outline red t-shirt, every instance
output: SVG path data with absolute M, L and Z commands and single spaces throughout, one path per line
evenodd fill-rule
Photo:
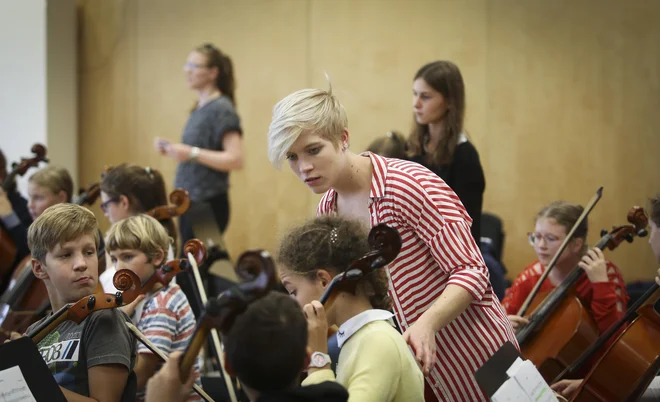
M 628 297 L 623 279 L 618 268 L 611 261 L 606 261 L 609 282 L 592 283 L 586 275 L 582 276 L 575 286 L 576 293 L 584 305 L 588 309 L 596 323 L 601 333 L 605 331 L 621 317 L 623 316 L 627 308 Z M 508 315 L 516 314 L 540 278 L 545 269 L 539 261 L 535 261 L 524 269 L 515 280 L 512 285 L 506 292 L 502 303 Z M 538 291 L 550 291 L 556 287 L 546 278 Z

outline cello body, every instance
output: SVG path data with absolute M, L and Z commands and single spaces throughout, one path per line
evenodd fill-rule
M 14 242 L 11 238 L 8 231 L 3 227 L 5 226 L 0 225 L 0 275 L 6 275 L 11 269 L 16 258 L 17 254 L 17 249 Z
M 532 361 L 546 381 L 550 381 L 564 369 L 576 360 L 584 350 L 598 338 L 599 331 L 593 319 L 578 297 L 570 292 L 549 316 L 543 326 L 520 345 L 521 353 L 524 358 Z M 550 292 L 539 292 L 532 301 L 529 309 L 533 312 L 543 301 Z
M 657 374 L 660 364 L 660 315 L 654 308 L 653 303 L 647 303 L 637 310 L 638 316 L 616 339 L 586 377 L 570 401 L 579 402 L 604 402 L 637 401 Z M 659 296 L 657 290 L 652 301 L 656 301 Z

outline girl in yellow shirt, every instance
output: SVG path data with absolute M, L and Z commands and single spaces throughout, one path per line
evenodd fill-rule
M 326 312 L 319 299 L 334 277 L 347 269 L 351 263 L 370 251 L 367 229 L 356 221 L 327 216 L 314 219 L 290 231 L 282 240 L 278 255 L 280 277 L 288 293 L 300 303 L 308 320 L 309 334 L 308 343 L 312 356 L 307 378 L 303 382 L 303 386 L 335 379 L 349 391 L 349 401 L 373 402 L 424 401 L 423 375 L 403 337 L 392 325 L 391 301 L 388 295 L 388 280 L 385 270 L 376 270 L 360 280 L 355 294 L 339 291 L 331 310 Z M 327 353 L 327 336 L 328 326 L 338 325 L 337 337 L 340 351 L 336 369 L 336 378 L 330 367 L 330 359 Z

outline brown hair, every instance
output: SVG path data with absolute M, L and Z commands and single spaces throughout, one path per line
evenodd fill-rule
M 144 168 L 140 166 L 129 164 L 121 164 L 108 170 L 103 176 L 100 186 L 101 190 L 111 197 L 118 197 L 122 195 L 126 196 L 129 200 L 131 212 L 135 214 L 145 213 L 156 207 L 168 205 L 168 201 L 164 179 L 159 171 L 148 167 Z M 176 228 L 173 219 L 167 219 L 159 221 L 165 228 L 169 236 L 174 240 L 173 247 L 176 256 Z
M 386 157 L 392 158 L 405 159 L 407 146 L 405 137 L 401 133 L 394 131 L 390 131 L 384 136 L 378 138 L 371 143 L 367 149 L 367 151 Z
M 61 203 L 48 208 L 29 226 L 28 233 L 28 244 L 32 257 L 44 263 L 46 254 L 54 249 L 55 246 L 71 241 L 76 240 L 85 235 L 93 235 L 97 250 L 101 241 L 97 221 L 95 215 L 89 210 L 79 205 L 66 203 Z
M 536 217 L 535 222 L 542 218 L 552 219 L 565 228 L 567 233 L 570 231 L 577 221 L 584 209 L 581 205 L 560 201 L 554 201 L 543 208 Z M 588 229 L 587 219 L 584 219 L 576 229 L 573 238 L 576 239 L 580 238 L 585 240 L 584 251 L 587 249 L 586 240 Z
M 235 89 L 236 86 L 233 69 L 233 64 L 231 58 L 212 44 L 208 43 L 196 48 L 195 51 L 207 57 L 207 63 L 206 67 L 211 68 L 217 67 L 218 71 L 218 74 L 215 85 L 220 92 L 230 98 L 233 105 L 236 106 Z
M 325 269 L 333 276 L 345 271 L 355 261 L 371 250 L 367 240 L 368 236 L 367 230 L 359 221 L 342 218 L 325 216 L 313 219 L 293 229 L 283 237 L 279 247 L 278 262 L 297 274 L 313 277 L 318 269 Z M 387 309 L 391 308 L 391 301 L 388 294 L 388 284 L 387 275 L 384 269 L 378 269 L 363 278 L 360 285 L 374 308 Z
M 59 166 L 50 165 L 37 171 L 30 177 L 28 181 L 36 184 L 42 187 L 46 188 L 54 194 L 57 194 L 61 191 L 65 191 L 67 198 L 67 202 L 71 202 L 73 194 L 73 181 L 68 171 L 64 168 Z
M 654 222 L 656 226 L 660 227 L 660 194 L 659 194 L 649 200 L 650 206 L 650 219 Z
M 443 120 L 444 128 L 444 135 L 436 149 L 426 156 L 426 163 L 432 166 L 445 165 L 451 163 L 463 126 L 465 110 L 465 93 L 464 82 L 459 68 L 453 63 L 449 61 L 435 61 L 425 65 L 416 73 L 414 80 L 421 78 L 431 87 L 442 95 L 447 106 L 447 112 Z M 428 125 L 421 125 L 415 121 L 412 131 L 408 139 L 408 151 L 411 156 L 416 156 L 424 154 L 424 146 L 429 137 L 429 130 Z

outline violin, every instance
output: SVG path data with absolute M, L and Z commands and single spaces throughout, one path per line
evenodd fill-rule
M 516 335 L 523 357 L 532 361 L 547 381 L 552 380 L 563 370 L 579 358 L 581 352 L 598 339 L 599 331 L 593 319 L 574 292 L 574 286 L 586 273 L 577 266 L 560 285 L 550 292 L 540 292 L 533 300 L 530 308 L 533 312 L 528 317 L 529 323 L 520 329 Z M 607 249 L 614 250 L 624 241 L 632 242 L 635 236 L 646 236 L 647 218 L 642 207 L 633 207 L 627 215 L 628 225 L 614 227 L 610 232 L 602 231 L 600 240 L 595 246 L 602 250 Z
M 344 291 L 355 295 L 358 281 L 375 270 L 385 266 L 394 260 L 401 250 L 402 244 L 401 238 L 397 230 L 384 224 L 378 224 L 369 231 L 368 242 L 372 249 L 366 254 L 354 262 L 343 272 L 333 278 L 319 300 L 323 304 L 326 311 L 331 310 L 339 292 Z M 329 335 L 333 334 L 335 330 L 329 329 Z
M 631 319 L 633 315 L 638 315 L 616 338 L 585 378 L 570 401 L 597 401 L 601 402 L 614 401 L 637 401 L 643 394 L 660 369 L 660 315 L 655 307 L 660 299 L 660 288 L 656 283 L 628 310 L 625 316 L 596 342 L 595 347 L 585 352 L 578 363 L 590 357 L 597 348 L 607 342 L 616 331 Z
M 0 325 L 0 333 L 5 334 L 12 332 L 24 333 L 31 324 L 42 318 L 50 307 L 50 302 L 45 285 L 42 280 L 37 279 L 31 271 L 31 256 L 28 255 L 18 264 L 12 275 L 13 286 L 5 292 L 0 300 L 0 305 L 5 304 L 10 305 L 10 310 Z M 86 190 L 81 190 L 80 196 L 75 203 L 79 205 L 90 205 L 94 203 L 100 194 L 100 187 L 98 183 L 92 185 Z M 102 247 L 98 252 L 99 261 L 98 270 L 99 276 L 105 269 L 105 251 Z M 104 293 L 99 281 L 97 285 L 96 293 Z M 0 340 L 3 340 L 1 335 Z
M 176 259 L 167 262 L 154 272 L 154 273 L 139 289 L 139 294 L 146 294 L 151 292 L 156 286 L 161 287 L 167 286 L 175 276 L 182 272 L 190 271 L 190 264 L 187 259 Z M 193 255 L 196 262 L 199 264 L 203 263 L 206 257 L 206 251 L 202 242 L 198 239 L 191 239 L 184 244 L 184 251 L 186 255 L 189 253 Z
M 242 282 L 229 289 L 207 302 L 198 322 L 190 342 L 185 351 L 180 363 L 180 379 L 184 384 L 187 380 L 191 369 L 212 328 L 226 331 L 230 329 L 235 318 L 246 309 L 250 303 L 264 296 L 275 287 L 277 280 L 274 261 L 268 252 L 261 250 L 245 251 L 239 258 L 234 271 Z
M 94 204 L 101 194 L 100 183 L 92 183 L 88 188 L 82 188 L 79 190 L 79 194 L 77 199 L 75 203 L 82 206 L 90 206 Z
M 190 205 L 190 198 L 188 192 L 182 189 L 175 189 L 170 193 L 169 200 L 175 206 L 159 206 L 149 210 L 146 214 L 153 217 L 158 220 L 170 219 L 181 215 L 189 209 Z
M 100 310 L 120 307 L 135 300 L 139 294 L 139 288 L 135 285 L 140 283 L 139 277 L 133 272 L 127 269 L 123 269 L 116 272 L 113 278 L 113 284 L 119 291 L 114 294 L 94 294 L 84 297 L 75 303 L 65 305 L 52 315 L 30 331 L 27 335 L 36 345 L 47 335 L 57 328 L 63 322 L 69 320 L 79 324 L 92 313 Z
M 41 161 L 48 162 L 46 155 L 46 148 L 40 144 L 34 144 L 30 150 L 35 156 L 31 158 L 21 158 L 21 162 L 12 164 L 12 169 L 5 178 L 2 184 L 3 191 L 8 194 L 14 190 L 15 184 L 15 180 L 17 176 L 22 176 L 32 167 L 36 167 Z M 0 224 L 0 291 L 4 290 L 8 283 L 8 277 L 9 273 L 13 267 L 17 254 L 17 249 L 7 230 Z

